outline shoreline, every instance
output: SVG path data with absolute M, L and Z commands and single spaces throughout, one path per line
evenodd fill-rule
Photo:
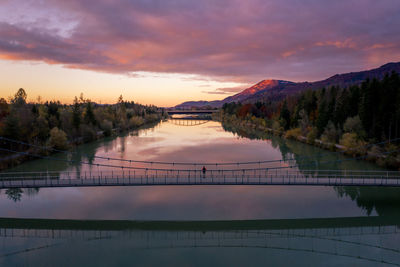
M 315 147 L 323 149 L 328 151 L 335 152 L 340 152 L 344 155 L 348 157 L 365 157 L 358 160 L 366 161 L 377 165 L 377 166 L 393 170 L 400 170 L 400 161 L 395 159 L 395 164 L 392 162 L 388 162 L 389 159 L 388 156 L 375 154 L 367 150 L 363 151 L 348 148 L 342 145 L 334 143 L 326 143 L 319 139 L 309 140 L 304 136 L 286 136 L 288 131 L 281 131 L 275 130 L 271 128 L 251 122 L 247 120 L 231 121 L 224 118 L 223 119 L 220 113 L 220 117 L 213 117 L 214 120 L 219 121 L 223 125 L 229 125 L 238 128 L 239 131 L 245 132 L 251 130 L 257 131 L 261 134 L 265 133 L 275 135 L 287 140 L 292 140 Z M 367 143 L 365 147 L 373 145 Z
M 123 133 L 127 133 L 131 131 L 154 127 L 164 120 L 161 118 L 160 120 L 146 123 L 140 126 L 124 130 L 114 129 L 112 130 L 112 134 L 109 136 L 104 135 L 104 131 L 98 132 L 96 135 L 96 139 L 85 142 L 82 137 L 69 141 L 68 143 L 70 147 L 67 151 L 69 151 L 72 149 L 84 144 L 89 144 L 106 138 L 107 137 L 117 137 Z M 0 160 L 0 172 L 6 170 L 11 169 L 26 162 L 27 162 L 39 159 L 37 157 L 25 155 L 14 153 L 10 153 Z M 40 152 L 36 152 L 37 155 L 48 156 L 59 152 L 50 152 L 50 150 L 46 150 L 49 153 L 43 154 L 43 150 L 38 151 Z M 31 148 L 22 152 L 26 153 L 35 153 L 34 149 Z

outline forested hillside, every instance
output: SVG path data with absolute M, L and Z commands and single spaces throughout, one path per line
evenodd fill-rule
M 306 137 L 311 144 L 318 139 L 325 143 L 335 144 L 339 142 L 342 146 L 357 148 L 369 143 L 394 140 L 400 137 L 400 78 L 398 73 L 393 72 L 386 75 L 382 80 L 374 79 L 364 81 L 361 85 L 342 88 L 337 86 L 315 90 L 310 90 L 287 98 L 279 102 L 273 101 L 243 104 L 239 103 L 228 103 L 223 106 L 222 119 L 226 121 L 249 121 L 281 133 L 290 138 Z M 398 148 L 399 142 L 393 142 L 390 149 Z M 365 153 L 365 151 L 357 151 L 357 153 Z

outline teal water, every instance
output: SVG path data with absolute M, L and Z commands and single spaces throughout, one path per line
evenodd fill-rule
M 38 236 L 30 234 L 23 237 L 16 235 L 9 237 L 9 231 L 45 231 L 41 229 L 30 229 L 26 226 L 16 227 L 0 223 L 0 264 L 20 266 L 69 266 L 148 265 L 219 266 L 279 265 L 368 266 L 396 265 L 400 262 L 398 225 L 400 221 L 400 190 L 391 188 L 278 186 L 151 186 L 145 187 L 50 188 L 11 190 L 1 190 L 0 195 L 0 218 L 27 218 L 97 220 L 140 220 L 144 221 L 165 220 L 174 221 L 203 220 L 262 220 L 287 219 L 297 224 L 296 219 L 319 218 L 391 218 L 391 222 L 382 224 L 382 229 L 388 232 L 379 232 L 380 221 L 373 225 L 367 220 L 360 225 L 319 225 L 317 220 L 311 225 L 302 223 L 295 229 L 254 229 L 254 234 L 247 229 L 221 229 L 217 231 L 184 229 L 124 229 L 112 232 L 103 229 L 105 236 L 92 236 L 97 229 L 69 229 L 70 237 Z M 311 168 L 302 159 L 306 156 L 318 163 L 318 169 L 382 170 L 374 165 L 363 161 L 336 161 L 346 157 L 297 142 L 257 133 L 244 133 L 228 127 L 223 128 L 219 122 L 209 122 L 195 126 L 181 126 L 167 120 L 150 129 L 144 129 L 114 138 L 110 138 L 77 147 L 77 153 L 69 157 L 63 154 L 54 156 L 63 159 L 85 160 L 95 163 L 105 162 L 93 156 L 100 156 L 153 161 L 186 162 L 238 162 L 294 158 L 299 170 Z M 97 167 L 49 160 L 35 160 L 16 167 L 11 171 L 34 171 L 51 170 L 58 171 L 77 170 L 84 171 Z M 45 230 L 61 231 L 50 223 Z M 80 231 L 88 237 L 76 236 Z M 341 236 L 334 236 L 335 231 L 340 232 Z M 221 238 L 233 234 L 233 238 Z M 361 230 L 364 234 L 354 234 Z

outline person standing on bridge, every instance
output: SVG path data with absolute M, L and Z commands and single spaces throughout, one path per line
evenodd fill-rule
M 204 179 L 205 177 L 206 172 L 206 168 L 204 165 L 202 169 L 203 177 Z

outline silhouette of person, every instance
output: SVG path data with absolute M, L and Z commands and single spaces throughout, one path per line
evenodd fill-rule
M 203 177 L 204 178 L 205 178 L 206 168 L 204 165 L 202 169 Z

